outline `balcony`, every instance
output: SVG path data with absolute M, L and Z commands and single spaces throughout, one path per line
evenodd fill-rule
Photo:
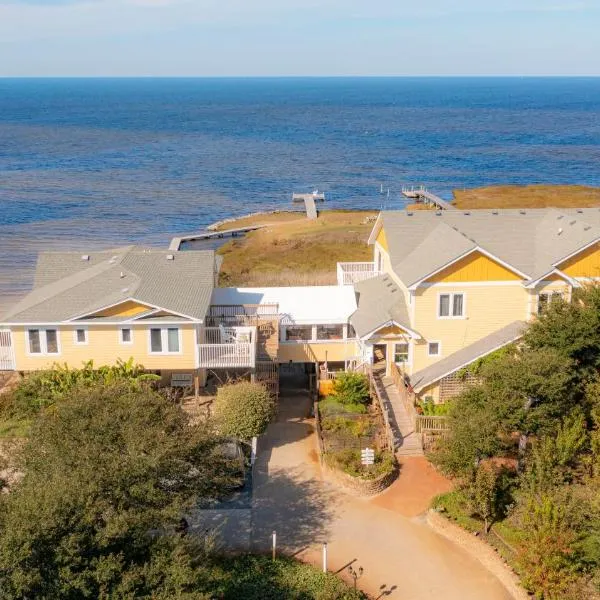
M 338 285 L 352 285 L 358 282 L 376 277 L 380 274 L 374 262 L 344 262 L 342 263 L 337 263 L 337 275 Z
M 256 327 L 220 327 L 207 327 L 201 330 L 198 348 L 200 368 L 254 368 L 256 361 Z

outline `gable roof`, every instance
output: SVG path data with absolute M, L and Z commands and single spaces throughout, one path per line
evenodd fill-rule
M 505 346 L 521 337 L 526 322 L 520 321 L 515 321 L 470 345 L 419 371 L 410 376 L 410 382 L 415 392 L 419 393 L 425 388 L 432 384 L 496 350 Z
M 404 329 L 414 337 L 421 337 L 409 328 L 410 319 L 404 296 L 401 290 L 389 275 L 385 274 L 355 284 L 354 288 L 357 298 L 358 308 L 350 317 L 350 321 L 358 337 L 362 338 L 387 325 L 394 324 Z
M 413 212 L 401 211 L 382 212 L 376 226 L 385 228 L 392 268 L 407 287 L 413 287 L 432 274 L 449 265 L 471 252 L 479 250 L 523 276 L 524 285 L 537 280 L 553 270 L 566 257 L 578 252 L 600 238 L 600 209 L 583 209 L 561 210 L 549 208 L 520 210 L 417 211 Z
M 33 290 L 3 316 L 3 321 L 15 323 L 49 323 L 62 322 L 85 317 L 102 309 L 131 299 L 194 320 L 203 320 L 208 308 L 215 278 L 216 266 L 214 251 L 168 251 L 132 246 L 107 251 L 85 254 L 78 252 L 51 252 L 39 254 Z M 168 260 L 167 255 L 172 255 L 174 260 Z

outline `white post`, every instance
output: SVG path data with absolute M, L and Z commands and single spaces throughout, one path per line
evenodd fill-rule
M 251 448 L 251 465 L 253 466 L 255 462 L 256 458 L 257 450 L 257 438 L 255 435 L 252 439 Z
M 323 546 L 323 572 L 326 573 L 327 573 L 327 543 L 324 543 Z
M 272 534 L 272 560 L 274 561 L 276 557 L 276 531 L 273 531 Z

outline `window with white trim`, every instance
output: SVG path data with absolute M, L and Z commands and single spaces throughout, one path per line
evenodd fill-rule
M 447 293 L 439 294 L 438 307 L 438 318 L 460 318 L 464 317 L 465 307 L 465 295 L 462 293 Z
M 28 329 L 28 348 L 29 354 L 50 355 L 56 355 L 60 353 L 58 334 L 57 329 L 37 329 Z
M 559 291 L 551 291 L 547 292 L 543 292 L 538 294 L 538 316 L 544 313 L 550 305 L 552 303 L 563 299 L 563 294 Z
M 88 330 L 85 328 L 78 328 L 74 330 L 74 343 L 77 345 L 84 345 L 88 344 Z
M 131 328 L 127 328 L 125 327 L 120 329 L 119 338 L 121 344 L 133 344 L 133 332 Z
M 441 347 L 440 342 L 429 342 L 428 345 L 428 356 L 439 356 L 441 353 Z
M 150 342 L 150 353 L 167 354 L 180 353 L 180 328 L 168 327 L 166 328 L 152 328 L 149 330 Z
M 409 344 L 405 342 L 401 343 L 394 343 L 394 362 L 397 364 L 403 364 L 408 362 L 409 358 Z

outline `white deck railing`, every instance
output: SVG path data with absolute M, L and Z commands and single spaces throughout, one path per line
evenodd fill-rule
M 241 368 L 254 367 L 256 360 L 256 327 L 208 327 L 200 331 L 200 341 L 198 345 L 199 357 L 199 367 L 204 368 Z
M 343 262 L 341 263 L 337 263 L 337 275 L 338 285 L 352 285 L 358 282 L 373 278 L 379 275 L 375 262 Z
M 11 333 L 10 330 L 0 330 L 0 371 L 10 371 L 15 370 L 14 350 L 13 352 Z

